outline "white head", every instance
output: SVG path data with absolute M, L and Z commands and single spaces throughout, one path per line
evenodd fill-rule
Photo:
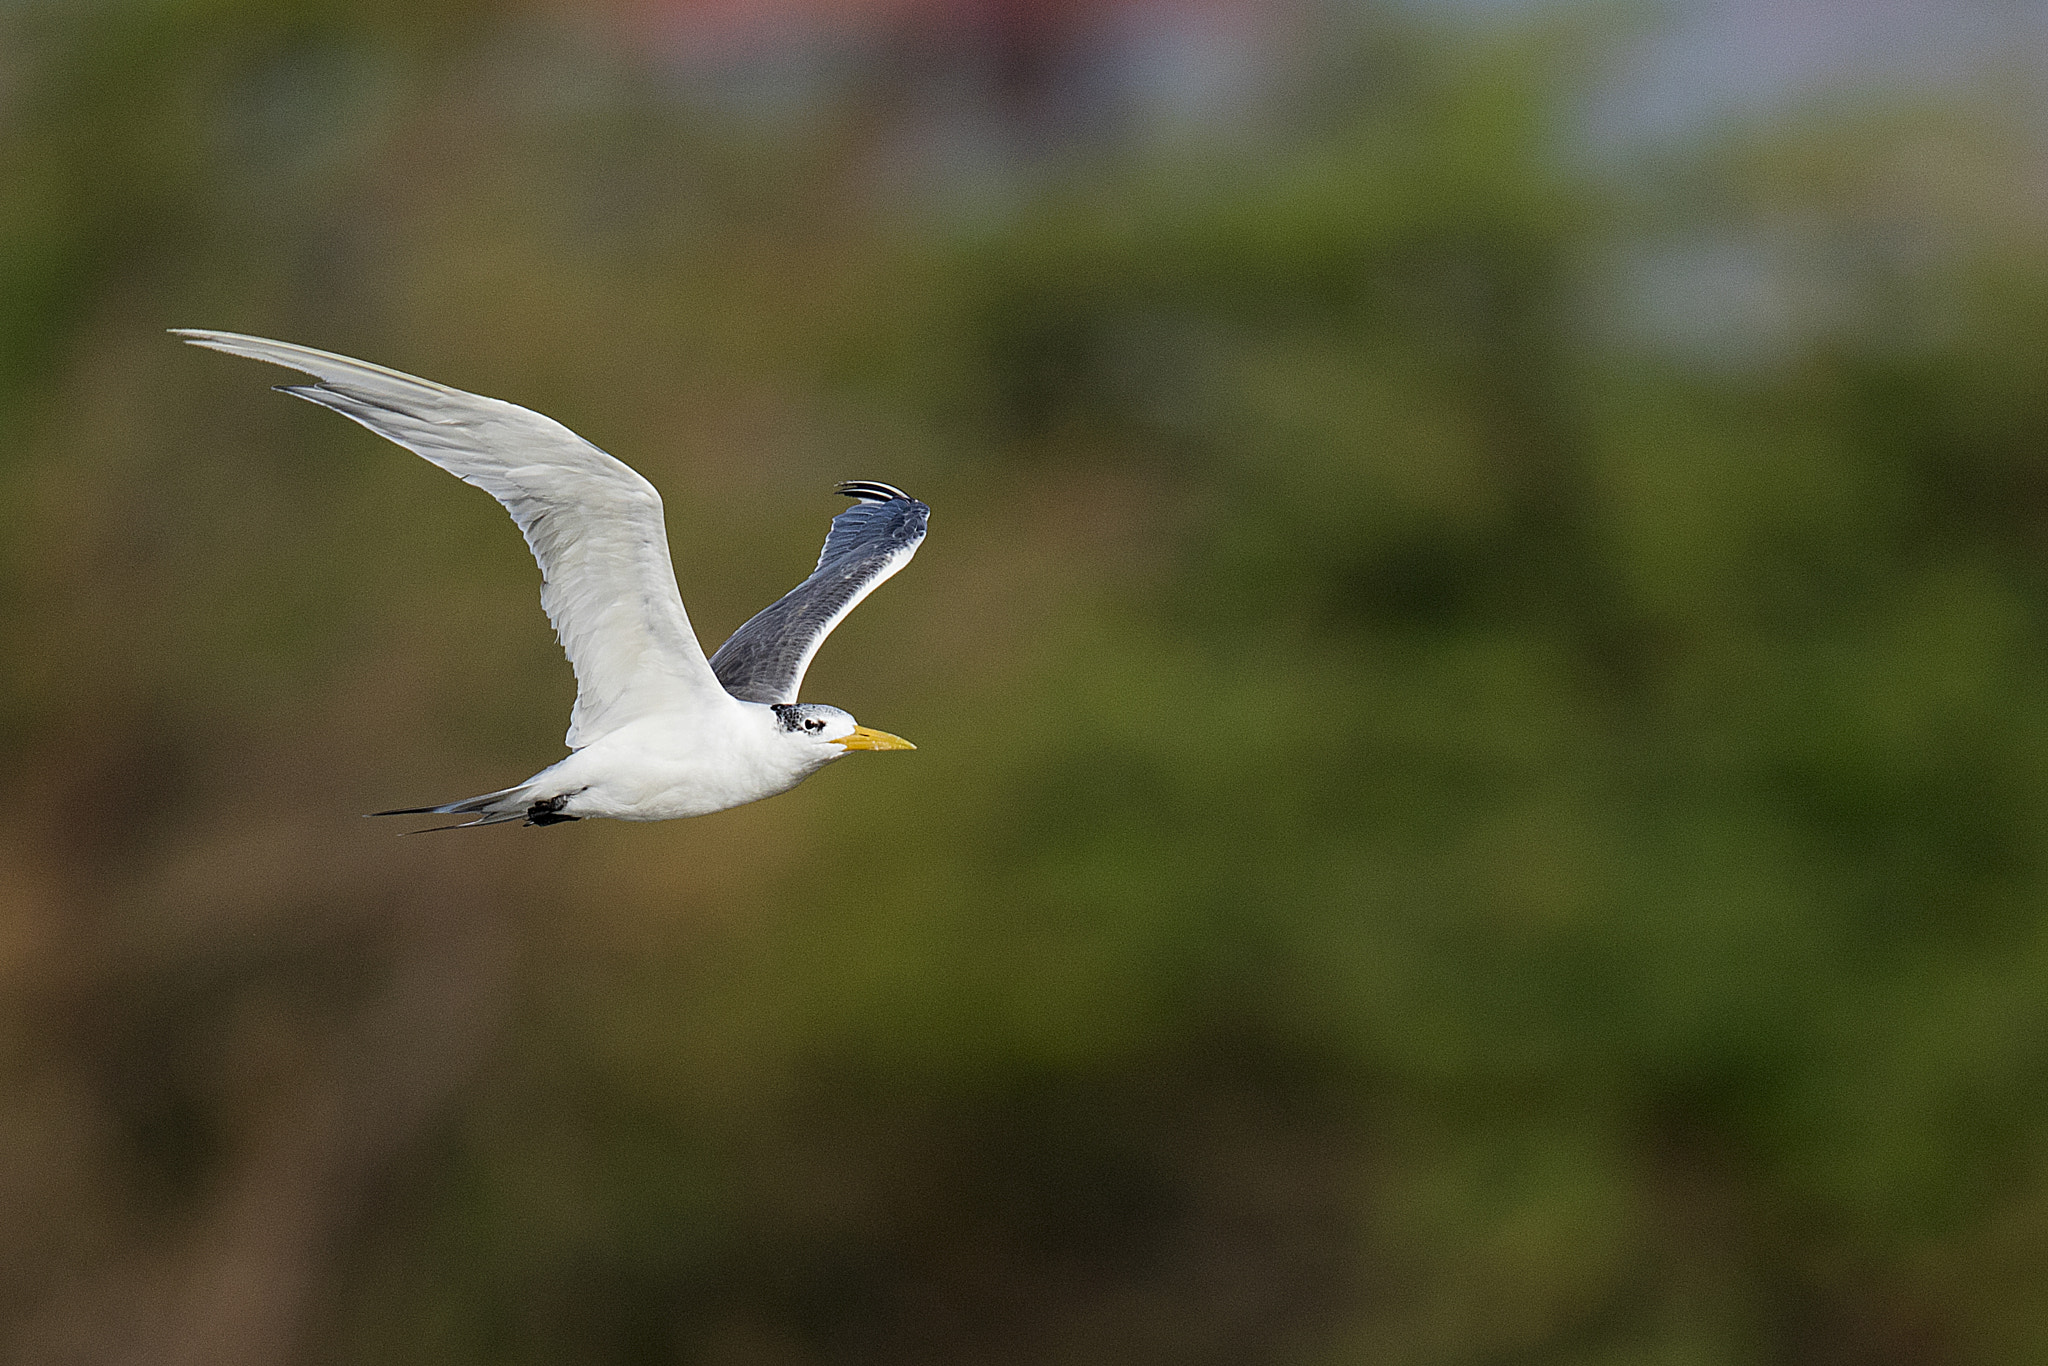
M 826 704 L 771 704 L 782 743 L 797 747 L 806 757 L 821 765 L 854 750 L 911 750 L 917 747 L 900 737 L 858 725 L 851 714 Z

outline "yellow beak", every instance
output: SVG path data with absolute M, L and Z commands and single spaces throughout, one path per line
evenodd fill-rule
M 840 738 L 835 742 L 848 750 L 913 750 L 917 747 L 910 742 L 895 735 L 863 726 L 857 726 L 850 735 Z

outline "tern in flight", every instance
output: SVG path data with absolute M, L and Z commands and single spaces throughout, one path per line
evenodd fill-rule
M 279 389 L 334 410 L 494 496 L 516 521 L 542 571 L 541 601 L 574 670 L 578 686 L 566 739 L 572 754 L 515 787 L 460 801 L 375 815 L 471 815 L 460 828 L 514 821 L 539 826 L 600 816 L 649 822 L 711 813 L 784 792 L 850 751 L 913 749 L 905 739 L 863 726 L 837 707 L 797 702 L 799 684 L 820 643 L 861 600 L 910 561 L 925 535 L 929 507 L 888 484 L 857 480 L 836 486 L 857 503 L 833 518 L 816 570 L 795 588 L 746 622 L 707 661 L 674 581 L 660 496 L 639 473 L 541 413 L 364 362 L 298 345 L 220 331 L 177 329 L 187 342 L 297 370 L 318 381 Z

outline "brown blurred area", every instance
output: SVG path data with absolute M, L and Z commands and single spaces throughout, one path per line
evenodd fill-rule
M 2048 294 L 2034 68 L 1993 58 L 1936 86 L 1809 101 L 1618 156 L 1582 122 L 1622 31 L 1603 16 L 1152 0 L 551 5 L 13 0 L 0 17 L 0 728 L 14 799 L 0 828 L 0 1356 L 28 1363 L 906 1363 L 2029 1362 L 2048 1344 L 2036 1273 L 2048 1251 L 2048 534 Z M 842 477 L 888 479 L 934 506 L 929 544 L 830 641 L 805 688 L 921 749 L 837 766 L 784 798 L 697 821 L 398 836 L 357 813 L 490 791 L 555 760 L 571 694 L 519 536 L 487 498 L 327 413 L 267 393 L 280 374 L 174 344 L 173 326 L 234 328 L 358 355 L 547 412 L 643 471 L 664 492 L 679 582 L 708 647 L 809 569 Z

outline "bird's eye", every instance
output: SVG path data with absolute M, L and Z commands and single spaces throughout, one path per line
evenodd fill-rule
M 812 719 L 805 722 L 806 729 L 814 732 L 822 730 L 824 722 L 818 719 Z

